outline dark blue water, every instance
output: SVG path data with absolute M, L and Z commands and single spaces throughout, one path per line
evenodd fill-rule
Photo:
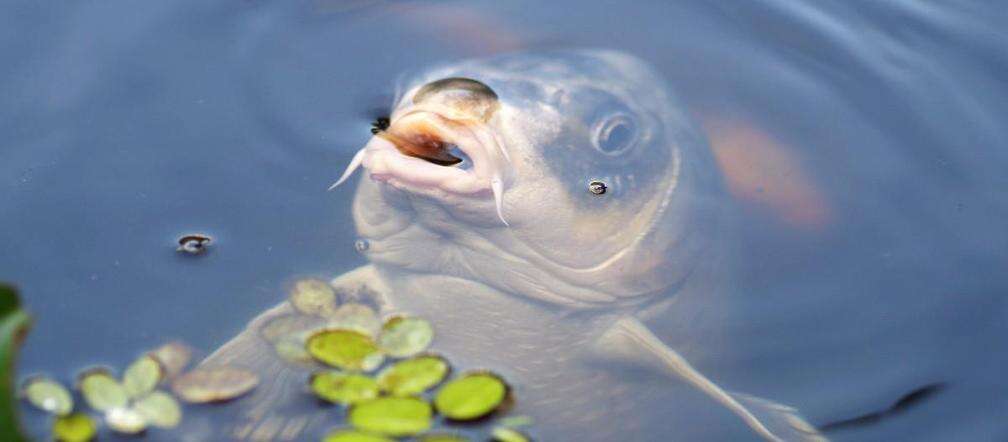
M 1008 381 L 1004 381 L 1008 279 L 1008 196 L 1008 124 L 1008 59 L 1005 8 L 981 2 L 642 2 L 411 2 L 318 0 L 283 2 L 236 1 L 48 3 L 9 2 L 0 7 L 0 281 L 17 282 L 36 320 L 19 364 L 22 373 L 46 372 L 66 380 L 88 363 L 122 366 L 143 351 L 175 337 L 207 352 L 231 337 L 253 315 L 282 299 L 284 284 L 302 275 L 334 276 L 365 262 L 354 251 L 348 192 L 324 191 L 369 136 L 368 123 L 391 103 L 395 78 L 434 62 L 509 51 L 575 46 L 619 48 L 655 64 L 713 140 L 760 138 L 747 158 L 779 155 L 787 161 L 723 163 L 730 178 L 763 167 L 788 197 L 760 188 L 735 192 L 742 211 L 737 304 L 724 314 L 726 330 L 737 337 L 729 348 L 708 351 L 696 364 L 724 383 L 798 407 L 815 424 L 841 422 L 878 411 L 923 385 L 942 384 L 945 388 L 907 411 L 866 425 L 842 425 L 827 435 L 838 440 L 1003 440 L 1008 438 Z M 214 236 L 209 254 L 195 257 L 175 253 L 175 238 L 191 231 Z M 43 418 L 26 409 L 35 434 L 45 435 Z

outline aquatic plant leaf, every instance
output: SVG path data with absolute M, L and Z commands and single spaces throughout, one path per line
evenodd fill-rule
M 432 434 L 427 434 L 420 437 L 418 442 L 469 442 L 470 439 L 464 436 L 458 434 L 448 433 L 430 433 Z
M 160 428 L 173 428 L 179 425 L 181 421 L 182 415 L 181 407 L 174 397 L 167 393 L 162 391 L 155 391 L 135 401 L 134 407 L 147 421 L 151 425 Z
M 90 416 L 84 413 L 74 413 L 65 416 L 61 416 L 55 419 L 52 426 L 53 437 L 56 441 L 65 442 L 85 442 L 93 440 L 97 433 L 97 424 Z
M 529 438 L 519 431 L 512 428 L 504 427 L 497 427 L 492 430 L 491 434 L 493 442 L 530 442 Z
M 175 380 L 172 385 L 173 392 L 183 401 L 191 403 L 203 403 L 227 401 L 241 396 L 250 391 L 258 385 L 260 379 L 255 373 L 241 368 L 224 366 L 197 368 L 182 375 Z
M 342 305 L 334 312 L 330 315 L 326 317 L 327 321 L 327 328 L 332 329 L 344 329 L 357 331 L 367 336 L 374 338 L 382 326 L 381 322 L 373 309 L 367 305 L 356 303 L 347 303 Z
M 128 366 L 123 375 L 122 384 L 126 392 L 131 399 L 134 399 L 144 395 L 154 390 L 163 377 L 163 369 L 160 362 L 159 362 L 151 356 L 146 355 L 139 358 Z
M 430 404 L 418 398 L 382 397 L 355 404 L 349 409 L 348 421 L 357 429 L 397 437 L 419 434 L 429 429 L 431 425 L 432 410 Z
M 504 381 L 497 375 L 485 372 L 472 372 L 451 381 L 444 385 L 437 393 L 434 399 L 434 404 L 437 411 L 449 419 L 462 421 L 478 419 L 493 412 L 504 403 L 508 395 L 509 389 Z
M 370 371 L 378 367 L 384 361 L 384 356 L 371 338 L 357 331 L 341 329 L 319 331 L 307 340 L 306 349 L 316 359 L 331 366 L 352 371 Z
M 274 350 L 278 356 L 289 364 L 307 366 L 314 365 L 315 361 L 305 348 L 305 344 L 304 340 L 289 339 L 285 339 L 274 342 Z
M 118 433 L 131 435 L 140 433 L 146 430 L 148 423 L 143 414 L 133 408 L 125 407 L 117 407 L 106 411 L 104 418 L 106 425 L 112 430 Z
M 420 394 L 442 382 L 450 371 L 450 366 L 442 357 L 434 355 L 426 355 L 400 361 L 382 370 L 378 376 L 378 383 L 382 390 L 394 396 L 411 396 Z
M 36 407 L 46 412 L 60 416 L 69 414 L 73 409 L 74 402 L 71 394 L 63 385 L 49 378 L 40 376 L 28 378 L 22 385 L 22 396 L 30 403 Z
M 192 356 L 192 350 L 186 345 L 178 341 L 171 341 L 150 352 L 149 355 L 160 363 L 163 371 L 163 379 L 170 380 L 175 378 L 183 371 L 190 361 Z
M 386 437 L 358 431 L 350 429 L 340 429 L 329 433 L 323 438 L 323 442 L 394 442 L 394 440 Z
M 20 429 L 20 424 L 17 414 L 16 396 L 14 392 L 14 360 L 18 349 L 29 328 L 31 321 L 29 315 L 20 309 L 20 301 L 14 288 L 0 283 L 0 435 L 4 435 L 6 439 L 17 442 L 26 440 Z
M 418 318 L 394 317 L 384 324 L 378 343 L 388 355 L 395 357 L 409 357 L 424 351 L 430 344 L 433 338 L 433 329 L 428 321 Z
M 358 374 L 351 374 L 334 371 L 320 371 L 312 374 L 309 383 L 312 390 L 317 396 L 330 402 L 349 405 L 376 398 L 380 392 L 377 382 L 370 377 Z
M 273 318 L 259 329 L 260 335 L 267 340 L 275 343 L 284 340 L 291 340 L 304 342 L 310 335 L 325 328 L 325 320 L 321 318 L 312 316 L 297 314 L 290 314 Z
M 324 316 L 331 315 L 336 309 L 336 295 L 334 290 L 327 282 L 316 279 L 306 279 L 296 282 L 289 296 L 289 300 L 295 309 L 302 313 L 309 315 Z
M 107 411 L 116 408 L 126 407 L 130 398 L 125 389 L 112 375 L 108 369 L 99 367 L 87 370 L 80 374 L 78 378 L 78 388 L 85 400 L 92 409 L 99 411 Z
M 515 428 L 532 425 L 533 421 L 532 417 L 525 415 L 517 415 L 515 416 L 511 416 L 503 417 L 497 420 L 497 425 L 504 427 Z

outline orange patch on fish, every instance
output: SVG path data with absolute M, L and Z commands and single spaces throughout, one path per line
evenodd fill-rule
M 814 181 L 803 169 L 800 162 L 794 155 L 795 149 L 785 144 L 768 133 L 750 124 L 734 120 L 713 119 L 704 119 L 704 126 L 716 160 L 722 172 L 729 192 L 736 198 L 769 210 L 776 218 L 790 226 L 813 230 L 822 229 L 832 222 L 832 211 L 823 194 Z

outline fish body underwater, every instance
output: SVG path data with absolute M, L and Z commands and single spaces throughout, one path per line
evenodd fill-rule
M 722 181 L 706 141 L 660 78 L 644 62 L 624 53 L 602 50 L 510 54 L 449 64 L 409 77 L 403 82 L 387 125 L 376 128 L 374 137 L 358 152 L 338 183 L 344 192 L 355 169 L 363 168 L 352 209 L 361 252 L 370 263 L 332 280 L 337 292 L 366 298 L 378 305 L 383 315 L 402 313 L 427 318 L 438 332 L 432 350 L 445 355 L 458 370 L 485 368 L 499 373 L 511 384 L 516 400 L 514 412 L 535 418 L 534 434 L 543 440 L 686 440 L 711 439 L 824 440 L 794 409 L 766 399 L 731 392 L 693 367 L 672 343 L 688 345 L 691 323 L 732 276 L 725 250 L 731 246 Z M 270 319 L 293 311 L 286 302 L 260 315 L 243 332 L 210 356 L 203 364 L 238 364 L 257 370 L 265 382 L 253 396 L 241 400 L 244 422 L 228 435 L 246 439 L 296 439 L 310 428 L 327 424 L 316 409 L 291 404 L 305 403 L 305 369 L 281 362 L 257 331 Z

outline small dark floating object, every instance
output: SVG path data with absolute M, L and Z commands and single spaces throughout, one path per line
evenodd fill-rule
M 588 188 L 591 193 L 595 195 L 600 195 L 605 194 L 607 190 L 607 185 L 603 182 L 598 180 L 594 180 L 589 183 Z
M 196 255 L 204 253 L 211 242 L 212 238 L 206 235 L 198 234 L 187 234 L 178 239 L 179 246 L 177 251 L 187 253 L 192 255 Z

